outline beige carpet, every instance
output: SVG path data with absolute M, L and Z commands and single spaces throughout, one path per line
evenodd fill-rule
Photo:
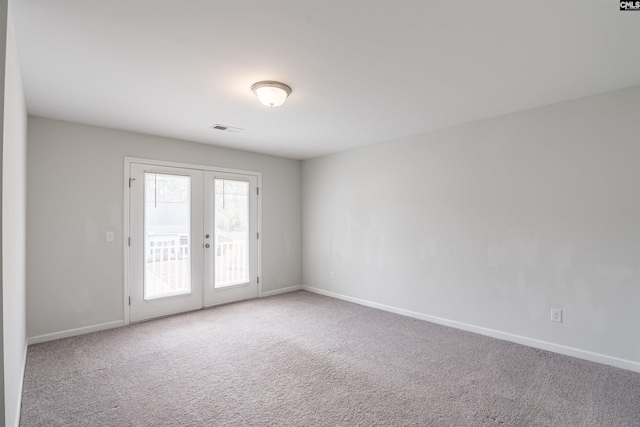
M 21 426 L 370 426 L 457 426 L 478 425 L 549 426 L 640 426 L 640 374 L 562 356 L 301 291 L 220 307 L 29 347 L 21 416 Z

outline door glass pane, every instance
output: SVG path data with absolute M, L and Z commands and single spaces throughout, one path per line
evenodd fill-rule
M 215 288 L 249 283 L 249 182 L 225 179 L 215 179 L 215 214 L 214 218 L 215 228 Z
M 144 288 L 144 300 L 191 293 L 190 252 L 190 177 L 184 176 L 153 173 L 145 173 L 144 251 L 145 255 Z

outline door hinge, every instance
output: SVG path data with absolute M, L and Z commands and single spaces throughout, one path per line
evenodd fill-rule
M 132 185 L 133 178 L 130 177 L 129 180 L 129 188 L 131 188 L 131 183 Z
M 129 305 L 131 305 L 131 298 L 129 295 Z
M 131 240 L 129 236 L 128 239 L 128 246 L 131 246 Z
M 257 278 L 257 284 L 259 284 L 259 275 Z
M 257 189 L 257 195 L 259 195 L 259 192 L 260 188 L 259 187 L 255 188 Z
M 259 232 L 257 232 L 257 239 L 259 239 Z

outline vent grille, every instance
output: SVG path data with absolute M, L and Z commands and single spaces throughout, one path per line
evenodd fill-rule
M 221 124 L 215 124 L 209 127 L 212 129 L 233 133 L 238 133 L 244 129 Z

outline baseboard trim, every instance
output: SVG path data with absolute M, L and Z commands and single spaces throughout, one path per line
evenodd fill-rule
M 267 297 L 284 293 L 291 292 L 303 289 L 303 285 L 298 285 L 296 286 L 292 286 L 284 288 L 269 291 L 261 293 L 260 297 Z
M 120 320 L 118 321 L 109 322 L 96 325 L 78 328 L 52 333 L 27 338 L 27 345 L 30 345 L 54 340 L 71 337 L 104 330 L 125 326 L 125 320 Z M 260 293 L 260 297 L 266 297 L 280 294 L 295 291 L 302 289 L 302 285 L 298 285 Z
M 365 306 L 406 316 L 487 336 L 528 346 L 590 361 L 640 373 L 640 363 L 597 353 L 526 337 L 497 330 L 482 327 L 420 313 L 395 307 L 377 303 L 317 288 L 311 286 L 303 285 L 302 289 L 311 292 Z
M 83 327 L 52 333 L 35 336 L 27 339 L 27 345 L 30 345 L 59 339 L 71 337 L 104 330 L 125 326 L 124 320 L 120 320 L 118 321 L 109 322 L 91 326 Z

